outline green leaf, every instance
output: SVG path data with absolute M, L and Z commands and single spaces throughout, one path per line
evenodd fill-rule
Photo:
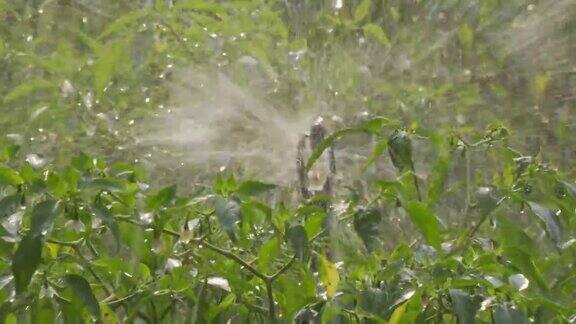
M 241 183 L 236 191 L 237 194 L 248 196 L 253 196 L 270 190 L 275 188 L 276 186 L 277 185 L 265 183 L 257 181 L 246 181 Z
M 320 233 L 324 229 L 325 221 L 328 215 L 322 210 L 314 212 L 308 216 L 305 222 L 305 228 L 307 237 L 312 238 Z
M 128 56 L 131 52 L 129 39 L 114 40 L 106 44 L 101 48 L 97 50 L 96 54 L 97 58 L 93 64 L 94 86 L 96 90 L 99 94 L 102 94 L 105 88 L 112 79 L 119 74 L 132 64 L 128 60 Z
M 458 36 L 460 43 L 465 50 L 470 50 L 472 47 L 474 40 L 474 32 L 471 28 L 467 23 L 463 23 L 460 27 L 458 31 Z
M 258 262 L 259 270 L 263 272 L 267 272 L 271 267 L 275 258 L 278 254 L 280 250 L 280 241 L 276 238 L 272 238 L 263 244 L 260 249 L 258 258 Z
M 320 254 L 319 259 L 320 263 L 319 274 L 321 280 L 325 288 L 328 299 L 332 299 L 334 297 L 337 290 L 340 278 L 337 270 L 336 266 L 332 263 L 326 258 Z
M 24 182 L 23 180 L 17 172 L 7 167 L 0 167 L 0 185 L 4 185 L 17 186 L 23 183 Z
M 371 0 L 363 0 L 357 7 L 354 13 L 354 21 L 357 23 L 361 21 L 365 18 L 367 17 L 370 12 L 371 2 Z
M 230 239 L 234 242 L 236 241 L 235 231 L 240 219 L 241 204 L 234 198 L 228 200 L 222 197 L 217 197 L 215 204 L 215 213 L 219 221 L 223 226 L 227 233 Z
M 507 305 L 499 305 L 494 308 L 493 314 L 494 324 L 523 324 L 527 323 L 526 317 L 523 311 L 518 308 L 518 307 L 506 304 Z
M 497 224 L 499 231 L 499 241 L 503 246 L 505 248 L 516 248 L 520 249 L 526 253 L 532 255 L 538 254 L 539 249 L 535 242 L 526 234 L 524 230 L 515 224 L 504 217 L 499 217 L 499 221 Z
M 108 192 L 113 193 L 121 192 L 126 190 L 126 184 L 120 180 L 113 178 L 97 178 L 92 180 L 88 183 L 88 187 L 97 189 Z
M 15 279 L 16 293 L 22 293 L 26 291 L 33 275 L 41 262 L 42 240 L 42 235 L 31 235 L 29 234 L 21 240 L 15 253 L 12 260 L 12 272 Z
M 13 159 L 16 155 L 20 148 L 20 146 L 13 144 L 6 144 L 0 143 L 0 162 L 7 162 Z
M 362 209 L 357 211 L 354 215 L 354 228 L 356 232 L 360 237 L 364 243 L 368 251 L 372 251 L 377 248 L 379 243 L 380 229 L 380 223 L 382 219 L 382 215 L 376 210 L 372 209 L 368 210 Z
M 536 265 L 530 255 L 516 247 L 507 247 L 505 251 L 506 255 L 513 265 L 517 267 L 520 271 L 527 275 L 538 284 L 541 289 L 545 291 L 549 289 L 547 284 L 541 272 Z
M 35 235 L 46 236 L 49 231 L 50 230 L 55 219 L 62 211 L 60 201 L 52 200 L 47 200 L 37 204 L 34 208 L 31 215 L 30 231 L 30 235 Z
M 452 166 L 452 156 L 447 148 L 440 148 L 442 151 L 436 161 L 433 167 L 431 174 L 429 178 L 429 183 L 426 197 L 426 201 L 427 205 L 431 206 L 435 204 L 445 190 L 445 184 Z
M 402 318 L 406 312 L 406 307 L 408 304 L 409 303 L 405 303 L 395 309 L 390 318 L 389 324 L 400 324 L 402 319 Z
M 304 262 L 307 260 L 309 253 L 308 248 L 309 250 L 308 237 L 305 228 L 301 225 L 297 225 L 289 228 L 287 235 L 288 236 L 288 240 L 292 248 L 294 249 L 296 257 L 300 260 Z
M 381 27 L 375 24 L 368 24 L 364 26 L 364 33 L 368 36 L 373 38 L 386 48 L 389 48 L 391 44 L 388 38 L 388 37 Z
M 100 200 L 98 200 L 93 204 L 92 208 L 95 215 L 102 220 L 105 225 L 109 228 L 113 235 L 116 241 L 116 246 L 118 251 L 120 244 L 120 231 L 118 223 L 116 219 L 108 209 L 104 206 Z
M 66 182 L 59 176 L 55 173 L 54 172 L 50 172 L 47 179 L 46 184 L 49 191 L 57 197 L 62 198 L 66 195 L 68 191 L 68 187 Z
M 477 207 L 480 212 L 482 216 L 491 214 L 498 206 L 498 201 L 494 194 L 494 190 L 489 187 L 479 187 L 476 193 L 476 201 Z
M 462 290 L 458 289 L 449 289 L 449 293 L 452 301 L 453 310 L 457 316 L 459 324 L 474 324 L 477 311 L 480 307 L 480 303 L 471 296 L 466 292 Z
M 89 284 L 85 278 L 79 275 L 74 274 L 70 274 L 63 277 L 66 284 L 88 309 L 94 318 L 99 319 L 101 318 L 101 313 L 99 304 Z
M 364 33 L 369 36 L 373 38 L 379 43 L 385 47 L 388 48 L 390 47 L 390 41 L 388 37 L 382 28 L 379 26 L 375 24 L 369 24 L 365 26 L 364 27 Z
M 16 87 L 10 92 L 4 96 L 4 103 L 7 104 L 11 103 L 23 97 L 28 97 L 26 96 L 32 95 L 36 92 L 43 90 L 53 90 L 57 88 L 54 83 L 46 80 L 40 79 L 34 79 L 21 84 Z
M 417 201 L 411 201 L 406 204 L 405 208 L 409 214 L 412 221 L 416 226 L 424 237 L 427 243 L 432 246 L 438 249 L 440 248 L 441 240 L 440 235 L 439 224 L 438 220 L 432 211 L 428 209 L 428 207 L 422 203 Z
M 533 213 L 545 224 L 546 232 L 551 239 L 557 244 L 561 242 L 562 236 L 562 231 L 560 223 L 555 213 L 551 210 L 537 203 L 529 201 L 528 203 Z
M 155 210 L 161 208 L 159 207 L 164 207 L 171 203 L 176 197 L 176 185 L 171 185 L 173 186 L 166 187 L 162 189 L 155 194 L 151 195 L 146 198 L 146 203 L 147 209 L 151 210 Z
M 126 30 L 130 31 L 127 28 L 129 25 L 137 23 L 141 19 L 149 15 L 149 10 L 145 9 L 136 10 L 132 11 L 127 14 L 120 17 L 113 22 L 108 24 L 106 28 L 98 37 L 100 40 L 118 32 L 125 32 Z
M 409 171 L 413 171 L 412 148 L 411 141 L 407 132 L 406 131 L 396 130 L 390 137 L 388 143 L 388 151 L 393 164 L 398 170 L 402 172 Z
M 370 156 L 368 160 L 364 166 L 364 169 L 366 169 L 371 165 L 375 163 L 382 155 L 385 150 L 387 149 L 388 143 L 387 139 L 380 139 L 374 147 Z

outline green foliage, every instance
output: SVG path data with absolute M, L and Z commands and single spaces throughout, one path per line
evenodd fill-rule
M 350 0 L 337 9 L 334 1 L 213 1 L 209 0 L 137 1 L 0 1 L 0 323 L 28 322 L 267 323 L 279 322 L 350 323 L 565 323 L 575 319 L 576 194 L 573 149 L 575 81 L 569 44 L 576 42 L 574 9 L 563 1 L 526 6 L 526 1 L 390 1 Z M 308 200 L 293 199 L 293 187 L 247 178 L 242 169 L 227 168 L 216 175 L 179 168 L 165 171 L 148 156 L 162 153 L 177 159 L 161 148 L 140 148 L 134 125 L 153 126 L 159 113 L 169 114 L 173 94 L 190 66 L 231 78 L 260 100 L 291 116 L 304 115 L 315 106 L 345 118 L 309 155 L 304 168 L 310 171 L 328 148 L 335 147 L 338 168 L 333 197 L 315 196 Z M 278 147 L 289 166 L 292 147 Z M 359 120 L 348 122 L 359 110 L 368 112 Z

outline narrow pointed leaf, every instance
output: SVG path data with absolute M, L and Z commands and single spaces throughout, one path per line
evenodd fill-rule
M 28 235 L 21 240 L 15 253 L 12 260 L 12 272 L 15 279 L 16 290 L 17 294 L 26 291 L 33 275 L 41 262 L 42 238 L 40 235 Z
M 64 277 L 64 282 L 82 302 L 89 311 L 94 318 L 100 319 L 101 313 L 99 304 L 89 284 L 85 278 L 79 275 L 71 274 Z

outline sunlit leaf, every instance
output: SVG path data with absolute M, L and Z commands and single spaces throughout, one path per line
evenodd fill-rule
M 17 172 L 7 167 L 1 167 L 0 165 L 0 185 L 4 185 L 17 186 L 23 183 L 23 180 Z
M 319 256 L 319 270 L 320 278 L 326 290 L 327 298 L 331 299 L 334 297 L 337 290 L 340 278 L 336 266 L 323 256 Z

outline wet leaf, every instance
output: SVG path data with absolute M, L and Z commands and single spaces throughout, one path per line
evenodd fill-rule
M 88 185 L 89 187 L 93 188 L 112 193 L 120 192 L 126 190 L 126 186 L 124 182 L 120 180 L 113 178 L 96 178 L 89 182 Z
M 380 229 L 380 223 L 382 219 L 381 214 L 377 210 L 371 209 L 370 210 L 360 209 L 354 215 L 354 220 L 353 222 L 355 231 L 360 237 L 364 243 L 368 251 L 372 251 L 377 248 L 379 243 Z
M 537 283 L 542 290 L 547 291 L 548 289 L 548 285 L 541 272 L 534 262 L 531 256 L 518 248 L 512 247 L 508 247 L 506 250 L 506 255 L 515 266 L 522 272 L 529 276 L 533 280 Z
M 217 218 L 224 228 L 230 239 L 234 242 L 236 241 L 236 235 L 235 233 L 237 225 L 240 221 L 240 217 L 241 205 L 237 200 L 233 198 L 229 200 L 222 197 L 217 197 L 215 204 L 215 213 Z
M 83 277 L 79 275 L 74 274 L 70 274 L 63 277 L 64 281 L 74 294 L 84 305 L 90 312 L 93 317 L 97 319 L 101 319 L 101 312 L 99 304 L 87 280 Z
M 15 253 L 12 260 L 12 272 L 15 279 L 16 291 L 18 293 L 22 293 L 26 291 L 33 275 L 41 262 L 42 238 L 40 235 L 28 235 L 21 240 Z
M 480 303 L 471 296 L 466 292 L 460 289 L 449 289 L 450 296 L 452 301 L 453 309 L 458 319 L 458 323 L 463 324 L 474 324 L 477 311 L 480 307 Z
M 432 211 L 427 208 L 424 204 L 417 201 L 411 201 L 404 206 L 410 216 L 411 220 L 416 226 L 424 237 L 427 243 L 439 250 L 441 242 L 439 224 L 438 220 Z
M 412 150 L 412 146 L 411 141 L 407 132 L 401 130 L 397 130 L 389 137 L 388 144 L 388 151 L 393 164 L 400 172 L 403 172 L 413 170 Z
M 272 184 L 265 183 L 257 181 L 246 181 L 241 183 L 236 191 L 237 194 L 248 196 L 253 196 L 273 189 L 276 188 L 276 185 Z
M 175 185 L 166 187 L 154 194 L 150 195 L 146 198 L 146 205 L 148 210 L 156 210 L 162 207 L 164 207 L 171 203 L 175 199 L 176 195 L 176 186 Z
M 555 213 L 551 210 L 537 203 L 529 201 L 528 203 L 533 213 L 545 224 L 546 232 L 550 238 L 557 244 L 561 243 L 562 237 L 562 231 L 560 223 Z
M 288 233 L 288 240 L 292 248 L 294 249 L 296 257 L 301 261 L 305 262 L 307 259 L 309 254 L 308 237 L 305 228 L 301 225 L 297 225 L 289 228 Z
M 109 228 L 113 235 L 116 241 L 116 249 L 118 250 L 120 246 L 120 231 L 119 226 L 117 221 L 113 215 L 110 210 L 103 205 L 101 201 L 97 200 L 93 205 L 93 210 L 96 216 L 102 220 L 105 225 Z
M 514 305 L 510 305 L 506 304 L 507 305 L 499 305 L 495 307 L 493 312 L 494 324 L 523 324 L 528 323 L 524 312 Z
M 34 208 L 31 215 L 30 231 L 30 235 L 35 235 L 46 236 L 50 230 L 55 219 L 62 211 L 62 207 L 60 201 L 52 200 L 47 200 L 37 204 Z

